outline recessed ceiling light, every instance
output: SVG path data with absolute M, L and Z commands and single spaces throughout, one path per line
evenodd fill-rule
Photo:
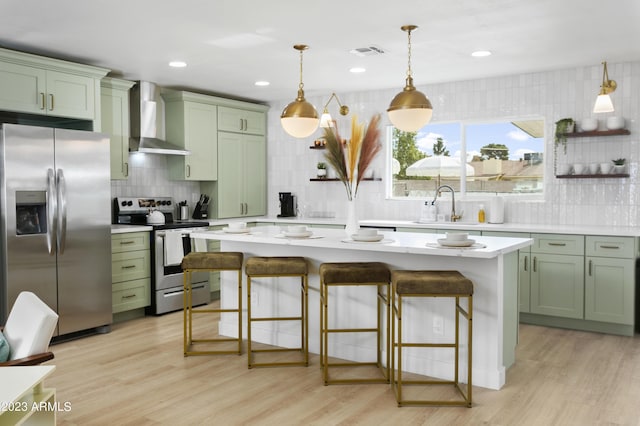
M 362 73 L 366 72 L 366 69 L 362 67 L 352 67 L 349 71 L 352 73 Z
M 170 67 L 178 68 L 182 68 L 187 66 L 186 62 L 182 61 L 172 61 L 168 63 Z
M 269 86 L 270 84 L 270 82 L 266 81 L 256 81 L 254 84 L 257 86 Z
M 475 51 L 471 53 L 471 56 L 476 57 L 486 57 L 491 55 L 492 53 L 492 52 L 485 50 L 478 50 L 480 51 Z

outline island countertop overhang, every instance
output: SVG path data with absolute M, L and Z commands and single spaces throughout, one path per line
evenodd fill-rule
M 431 234 L 408 232 L 382 232 L 384 239 L 379 242 L 356 242 L 348 239 L 344 230 L 326 229 L 313 229 L 313 235 L 309 238 L 286 238 L 279 233 L 266 231 L 259 228 L 251 228 L 249 233 L 241 234 L 227 233 L 221 230 L 193 232 L 191 238 L 211 239 L 215 240 L 240 242 L 300 246 L 330 249 L 375 251 L 381 252 L 420 254 L 440 256 L 449 256 L 475 258 L 494 258 L 500 255 L 510 253 L 532 245 L 534 239 L 526 238 L 515 238 L 484 236 L 471 236 L 476 243 L 485 247 L 477 248 L 460 248 L 438 247 L 437 239 L 444 238 L 444 234 Z

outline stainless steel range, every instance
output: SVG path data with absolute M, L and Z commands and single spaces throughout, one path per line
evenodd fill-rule
M 147 224 L 153 227 L 151 238 L 151 256 L 152 260 L 151 271 L 151 306 L 147 312 L 151 314 L 161 314 L 183 309 L 183 273 L 180 265 L 181 257 L 193 251 L 206 251 L 206 243 L 203 239 L 198 241 L 189 237 L 193 231 L 207 230 L 209 224 L 205 221 L 175 220 L 178 207 L 170 197 L 119 197 L 114 199 L 113 222 L 117 224 Z M 202 272 L 192 274 L 193 288 L 193 305 L 199 305 L 210 303 L 209 273 Z M 158 220 L 159 214 L 152 215 L 155 210 L 163 213 L 164 221 Z

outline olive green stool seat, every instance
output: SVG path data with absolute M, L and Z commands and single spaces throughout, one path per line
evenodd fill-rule
M 458 271 L 414 271 L 394 270 L 391 275 L 392 289 L 392 309 L 393 313 L 391 363 L 391 383 L 399 406 L 408 405 L 472 406 L 472 335 L 473 283 Z M 407 319 L 403 317 L 403 303 L 405 299 L 418 297 L 443 297 L 455 299 L 455 342 L 447 343 L 407 342 L 403 340 L 403 328 Z M 404 380 L 402 369 L 402 350 L 409 347 L 416 348 L 453 348 L 455 353 L 455 368 L 453 380 Z M 406 399 L 403 393 L 403 388 L 408 385 L 453 385 L 462 399 L 450 400 L 418 399 Z M 460 315 L 466 318 L 468 323 L 467 348 L 467 382 L 465 391 L 459 380 Z M 460 298 L 467 298 L 467 310 L 460 303 Z
M 247 308 L 248 323 L 247 328 L 248 335 L 247 342 L 248 368 L 274 366 L 308 366 L 308 269 L 306 259 L 302 257 L 252 257 L 247 260 L 245 267 L 245 272 L 247 276 L 247 295 L 248 299 Z M 252 311 L 252 280 L 256 278 L 279 278 L 282 277 L 300 277 L 300 316 L 254 317 Z M 259 321 L 266 322 L 300 321 L 301 331 L 301 340 L 300 347 L 294 348 L 278 348 L 256 349 L 252 348 L 252 324 Z M 290 361 L 256 362 L 254 358 L 256 353 L 279 352 L 295 352 L 302 352 L 302 361 Z
M 226 354 L 234 353 L 241 354 L 242 348 L 242 275 L 243 253 L 239 252 L 193 252 L 186 255 L 182 261 L 181 266 L 184 272 L 183 313 L 184 356 L 195 355 Z M 220 308 L 192 308 L 192 272 L 215 272 L 217 271 L 238 271 L 238 296 L 237 307 L 224 309 Z M 200 314 L 219 314 L 222 313 L 236 313 L 238 318 L 238 338 L 226 338 L 222 337 L 197 339 L 193 339 L 193 315 Z M 193 347 L 198 343 L 212 344 L 233 341 L 237 341 L 237 350 L 197 350 Z
M 376 262 L 343 262 L 339 263 L 322 263 L 319 268 L 320 282 L 320 325 L 321 329 L 320 338 L 320 360 L 323 371 L 323 384 L 389 383 L 389 364 L 390 292 L 390 271 L 384 263 Z M 375 286 L 377 291 L 376 316 L 376 328 L 340 328 L 333 324 L 329 325 L 329 288 L 343 286 Z M 329 335 L 340 333 L 375 333 L 377 341 L 376 362 L 329 362 Z M 382 374 L 382 378 L 330 378 L 330 367 L 346 367 L 377 366 Z M 383 353 L 386 354 L 386 361 L 382 361 Z

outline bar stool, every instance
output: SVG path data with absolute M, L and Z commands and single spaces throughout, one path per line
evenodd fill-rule
M 277 366 L 308 366 L 308 272 L 307 263 L 304 257 L 252 257 L 247 260 L 245 267 L 245 272 L 247 276 L 247 292 L 248 302 L 247 306 L 248 318 L 248 338 L 247 342 L 248 368 L 256 367 Z M 252 311 L 251 296 L 252 278 L 277 278 L 279 277 L 301 277 L 301 297 L 300 316 L 264 317 L 253 317 Z M 252 322 L 280 322 L 282 321 L 300 321 L 301 329 L 301 343 L 299 348 L 280 348 L 252 349 Z M 254 353 L 279 352 L 292 352 L 295 351 L 302 351 L 303 361 L 254 362 Z
M 320 282 L 320 324 L 321 330 L 320 353 L 320 360 L 323 371 L 323 380 L 325 385 L 345 383 L 389 383 L 389 364 L 390 292 L 390 271 L 385 264 L 378 262 L 345 262 L 341 263 L 322 263 L 319 268 Z M 328 319 L 329 309 L 329 287 L 343 287 L 346 286 L 377 286 L 377 315 L 375 328 L 330 328 Z M 328 347 L 329 335 L 336 333 L 376 333 L 377 345 L 376 362 L 329 362 L 328 357 L 329 348 Z M 382 373 L 383 378 L 367 378 L 333 379 L 329 378 L 329 367 L 357 367 L 359 366 L 377 366 Z M 383 333 L 382 317 L 384 313 L 385 319 L 385 329 Z M 386 352 L 386 359 L 383 365 L 382 358 L 382 352 Z
M 184 356 L 194 355 L 227 354 L 236 353 L 241 355 L 242 345 L 242 275 L 243 253 L 239 252 L 191 252 L 184 257 L 181 264 L 184 274 L 183 282 L 184 288 L 183 296 L 184 350 Z M 194 309 L 192 305 L 192 272 L 214 272 L 216 271 L 238 271 L 238 299 L 236 308 L 221 309 L 203 308 Z M 236 313 L 238 317 L 238 338 L 219 338 L 193 339 L 193 314 L 210 314 L 212 313 Z M 237 350 L 194 350 L 193 345 L 197 343 L 212 343 L 237 341 Z
M 472 335 L 473 283 L 459 272 L 455 271 L 408 271 L 396 270 L 391 273 L 393 306 L 391 383 L 399 406 L 408 405 L 423 405 L 472 406 Z M 444 297 L 455 298 L 455 343 L 416 343 L 403 341 L 402 331 L 403 299 L 414 297 Z M 402 380 L 402 350 L 406 347 L 439 348 L 453 348 L 455 353 L 455 365 L 454 380 Z M 409 400 L 403 398 L 403 385 L 442 385 L 440 384 L 453 385 L 463 399 L 454 401 L 417 399 Z M 467 349 L 468 353 L 467 362 L 467 383 L 465 392 L 459 381 L 459 315 L 466 317 L 468 324 Z M 467 311 L 460 304 L 460 298 L 468 298 Z M 396 358 L 397 360 L 397 380 L 396 376 Z

